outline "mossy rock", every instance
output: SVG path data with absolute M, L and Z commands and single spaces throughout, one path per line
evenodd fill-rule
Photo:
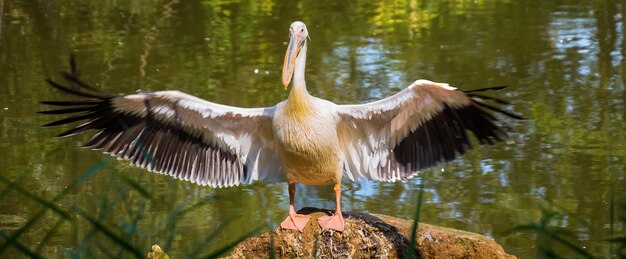
M 228 258 L 268 258 L 270 254 L 270 242 L 273 242 L 275 258 L 369 258 L 373 257 L 384 258 L 405 258 L 410 238 L 413 221 L 383 215 L 349 212 L 344 212 L 346 227 L 342 233 L 332 230 L 322 230 L 315 219 L 325 215 L 330 215 L 332 211 L 313 208 L 304 208 L 298 213 L 311 215 L 313 219 L 307 224 L 302 233 L 291 230 L 276 229 L 270 233 L 266 233 L 258 237 L 248 239 L 236 246 Z M 516 258 L 505 253 L 504 249 L 489 237 L 474 233 L 419 223 L 415 258 Z

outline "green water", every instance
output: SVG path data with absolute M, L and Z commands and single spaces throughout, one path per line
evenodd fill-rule
M 506 234 L 507 229 L 541 219 L 541 207 L 567 214 L 554 220 L 550 225 L 571 231 L 570 241 L 595 256 L 605 257 L 616 253 L 606 238 L 626 235 L 620 216 L 625 214 L 619 202 L 626 196 L 625 90 L 626 54 L 626 4 L 619 1 L 451 1 L 306 1 L 293 3 L 286 1 L 40 1 L 0 0 L 0 151 L 0 174 L 5 180 L 0 183 L 0 258 L 22 257 L 27 250 L 49 257 L 68 257 L 74 254 L 85 257 L 132 256 L 111 238 L 77 214 L 81 209 L 143 252 L 156 242 L 172 255 L 205 254 L 228 244 L 257 226 L 276 224 L 286 216 L 288 201 L 286 183 L 265 183 L 222 189 L 210 189 L 146 172 L 94 151 L 78 148 L 85 136 L 60 139 L 51 138 L 63 129 L 44 129 L 39 126 L 55 119 L 34 113 L 45 108 L 38 101 L 66 98 L 46 85 L 43 79 L 67 68 L 68 54 L 75 53 L 83 79 L 110 93 L 132 93 L 138 89 L 149 90 L 177 89 L 218 103 L 247 107 L 271 106 L 287 97 L 279 79 L 290 23 L 296 19 L 307 23 L 311 38 L 307 61 L 307 84 L 311 94 L 340 103 L 360 103 L 386 97 L 420 78 L 444 82 L 466 89 L 506 84 L 511 86 L 497 95 L 513 102 L 511 108 L 531 120 L 510 122 L 515 143 L 477 148 L 454 162 L 425 171 L 421 176 L 405 183 L 382 183 L 365 180 L 344 184 L 343 209 L 353 211 L 386 214 L 406 218 L 413 218 L 420 182 L 425 181 L 425 191 L 420 218 L 424 222 L 480 233 L 494 238 L 509 253 L 524 258 L 536 257 L 540 246 L 551 243 L 530 232 Z M 332 187 L 299 187 L 295 205 L 334 208 Z M 70 221 L 62 221 L 60 214 L 47 209 L 26 194 L 34 194 L 68 212 Z M 552 248 L 566 256 L 577 255 L 555 243 Z M 5 240 L 23 229 L 16 242 L 7 245 Z M 15 181 L 20 188 L 9 188 L 6 181 Z M 82 179 L 76 188 L 70 187 L 77 178 Z M 90 169 L 96 173 L 79 178 Z

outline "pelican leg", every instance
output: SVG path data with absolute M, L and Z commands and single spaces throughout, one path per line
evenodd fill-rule
M 337 182 L 334 186 L 334 190 L 336 195 L 336 213 L 332 216 L 324 216 L 319 218 L 318 221 L 322 229 L 333 229 L 339 231 L 343 231 L 345 227 L 345 223 L 342 214 L 340 205 L 341 201 L 341 184 Z
M 301 232 L 309 221 L 311 217 L 308 215 L 297 214 L 295 210 L 294 204 L 295 190 L 295 183 L 289 183 L 289 200 L 290 198 L 289 212 L 288 216 L 280 225 L 282 229 L 288 229 L 297 230 Z

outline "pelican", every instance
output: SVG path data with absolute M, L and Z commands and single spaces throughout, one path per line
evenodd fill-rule
M 83 146 L 98 149 L 150 171 L 199 184 L 214 187 L 224 187 L 250 183 L 261 180 L 272 181 L 284 181 L 288 183 L 289 202 L 288 217 L 279 225 L 284 229 L 302 231 L 311 217 L 296 213 L 294 202 L 296 183 L 308 185 L 334 185 L 336 213 L 317 219 L 322 228 L 342 231 L 345 226 L 340 204 L 342 179 L 356 180 L 360 178 L 389 182 L 406 180 L 416 175 L 419 171 L 454 159 L 471 148 L 468 132 L 472 132 L 481 145 L 510 140 L 505 128 L 493 115 L 497 112 L 516 119 L 521 117 L 485 101 L 493 101 L 501 105 L 507 102 L 477 92 L 504 88 L 495 87 L 469 91 L 461 91 L 446 84 L 419 79 L 391 97 L 365 104 L 341 105 L 312 96 L 308 93 L 305 81 L 305 67 L 309 32 L 304 23 L 297 21 L 292 23 L 289 30 L 290 38 L 283 64 L 282 83 L 285 89 L 292 83 L 288 98 L 274 106 L 259 108 L 241 108 L 214 103 L 177 91 L 140 92 L 127 95 L 113 95 L 102 92 L 79 79 L 74 58 L 70 62 L 70 72 L 61 73 L 68 85 L 47 80 L 52 87 L 72 95 L 78 99 L 63 101 L 44 101 L 40 103 L 62 108 L 40 112 L 46 114 L 72 114 L 65 118 L 43 126 L 53 126 L 81 122 L 57 137 L 66 137 L 89 130 L 95 131 Z

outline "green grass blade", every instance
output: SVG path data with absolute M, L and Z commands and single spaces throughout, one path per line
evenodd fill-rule
M 421 207 L 423 202 L 423 197 L 425 182 L 426 177 L 424 176 L 419 186 L 418 199 L 413 222 L 411 233 L 411 238 L 409 242 L 407 254 L 407 258 L 414 258 L 415 256 L 415 250 L 417 239 L 417 232 L 419 224 Z
M 247 233 L 240 237 L 236 240 L 218 249 L 214 252 L 208 255 L 202 257 L 205 258 L 216 258 L 235 246 L 236 245 L 243 241 L 252 236 L 264 227 L 265 226 L 260 226 L 256 228 Z
M 130 178 L 124 174 L 117 174 L 118 177 L 136 191 L 146 198 L 150 199 L 154 198 L 153 197 L 152 193 L 136 181 Z
M 28 197 L 46 207 L 54 211 L 58 214 L 63 218 L 65 219 L 69 219 L 70 215 L 66 212 L 64 211 L 56 205 L 50 202 L 45 200 L 40 197 L 33 194 L 25 190 L 20 186 L 18 185 L 14 185 L 14 189 L 20 193 L 21 194 Z M 12 184 L 11 183 L 8 179 L 3 176 L 0 175 L 0 180 L 8 185 Z
M 206 196 L 200 201 L 186 208 L 185 209 L 182 205 L 178 205 L 168 213 L 166 221 L 166 226 L 165 230 L 175 229 L 176 223 L 178 219 L 186 214 L 195 210 L 207 204 L 216 198 L 210 196 Z M 168 249 L 173 242 L 174 236 L 174 231 L 167 231 L 166 235 L 168 235 L 166 243 L 161 247 L 164 249 Z
M 587 220 L 576 214 L 571 213 L 567 213 L 567 209 L 561 205 L 542 195 L 540 197 L 551 206 L 558 209 L 560 212 L 552 211 L 550 212 L 556 214 L 552 216 L 567 216 L 578 221 L 582 224 L 586 226 L 589 226 L 590 224 Z M 547 219 L 549 220 L 552 218 L 550 217 Z M 546 208 L 543 209 L 547 212 L 549 211 L 544 209 Z
M 10 237 L 3 231 L 0 230 L 0 237 L 4 238 L 7 242 L 12 242 L 13 245 L 19 250 L 23 253 L 27 255 L 31 258 L 43 258 L 42 256 L 35 252 L 30 249 L 26 246 L 20 242 L 16 240 L 8 241 Z
M 22 174 L 8 184 L 7 187 L 0 192 L 0 197 L 4 197 L 6 194 L 7 193 L 15 188 L 15 186 L 19 184 L 22 180 L 26 178 L 26 176 L 30 175 L 30 171 L 29 171 L 22 173 Z
M 103 197 L 100 208 L 98 209 L 99 213 L 96 220 L 101 222 L 103 220 L 111 213 L 113 212 L 114 205 L 123 200 L 127 188 L 119 188 L 123 190 L 118 190 L 113 198 L 107 197 Z M 79 254 L 82 253 L 87 252 L 90 245 L 91 240 L 95 237 L 98 232 L 96 228 L 92 226 L 92 227 L 82 239 L 80 244 L 76 250 Z
M 215 200 L 215 197 L 211 196 L 205 196 L 204 198 L 192 205 L 186 208 L 183 208 L 177 211 L 176 217 L 180 217 L 183 216 L 188 213 L 200 208 L 205 205 L 206 205 Z
M 66 221 L 62 219 L 57 219 L 56 223 L 53 226 L 46 234 L 42 239 L 37 245 L 35 249 L 35 252 L 39 253 L 41 250 L 48 242 L 53 236 L 61 225 Z
M 551 250 L 550 245 L 542 245 L 544 242 L 555 241 L 568 248 L 584 258 L 593 258 L 593 256 L 588 252 L 562 237 L 561 235 L 565 235 L 575 237 L 570 232 L 560 228 L 549 227 L 551 219 L 562 214 L 549 211 L 542 208 L 542 217 L 539 224 L 533 222 L 523 225 L 518 225 L 504 232 L 504 236 L 515 232 L 532 231 L 547 239 L 539 242 L 541 244 L 538 248 L 543 255 L 552 259 L 556 254 Z
M 594 258 L 593 255 L 567 240 L 559 236 L 552 232 L 549 232 L 542 228 L 541 232 L 542 232 L 549 238 L 556 241 L 565 246 L 571 249 L 577 253 L 585 258 Z
M 614 187 L 614 182 L 613 180 L 610 186 L 610 191 L 609 212 L 609 238 L 613 238 L 615 234 L 615 195 L 614 191 L 615 185 Z M 610 251 L 614 251 L 613 243 L 610 243 L 609 246 Z
M 228 219 L 220 224 L 218 228 L 213 231 L 195 250 L 191 253 L 190 258 L 194 258 L 200 253 L 203 248 L 206 248 L 206 244 L 209 244 L 211 240 L 212 240 L 217 237 L 219 233 L 235 219 L 235 217 L 228 217 Z
M 110 258 L 119 258 L 121 257 L 116 257 L 114 254 L 109 251 L 110 248 L 105 247 L 102 243 L 98 242 L 97 244 L 96 242 L 96 247 L 98 247 L 99 251 L 100 251 L 105 255 Z M 93 256 L 86 256 L 86 258 L 91 257 Z
M 116 157 L 110 156 L 103 159 L 101 160 L 93 166 L 86 170 L 71 186 L 75 187 L 79 185 L 86 180 L 92 176 L 101 169 L 116 159 L 114 158 Z
M 51 200 L 50 204 L 53 204 L 58 201 L 68 193 L 78 187 L 82 182 L 86 180 L 97 172 L 101 168 L 113 161 L 113 157 L 108 157 L 110 158 L 101 161 L 86 171 L 81 176 L 65 189 Z M 12 240 L 17 240 L 24 233 L 39 220 L 50 207 L 45 206 L 32 217 L 20 228 L 14 232 L 13 231 L 12 235 L 8 238 Z M 1 255 L 8 246 L 8 242 L 0 246 L 0 253 Z M 0 175 L 0 179 L 6 182 L 9 180 Z M 11 186 L 11 184 L 8 185 Z
M 502 233 L 503 236 L 509 235 L 518 232 L 522 232 L 532 230 L 536 230 L 539 228 L 537 224 L 533 223 L 528 223 L 530 224 L 520 225 L 514 226 L 514 227 L 507 230 Z
M 6 237 L 6 242 L 0 246 L 0 255 L 8 248 L 9 244 L 16 244 L 20 236 L 27 231 L 30 227 L 34 226 L 37 221 L 42 217 L 48 209 L 54 208 L 58 212 L 60 212 L 59 215 L 62 215 L 63 219 L 69 219 L 69 215 L 67 212 L 63 211 L 51 202 L 43 202 L 43 199 L 36 197 L 38 201 L 42 201 L 44 206 L 32 217 L 23 225 L 15 231 L 9 236 Z M 34 196 L 22 188 L 18 184 L 13 187 L 17 191 L 28 196 Z M 5 182 L 9 180 L 0 175 L 0 180 Z
M 268 223 L 269 232 L 270 236 L 269 251 L 269 259 L 273 259 L 276 258 L 275 251 L 274 232 L 274 227 L 271 221 L 271 219 Z M 317 240 L 315 237 L 314 244 L 313 254 L 315 258 L 315 251 L 317 250 L 315 247 L 317 244 Z
M 141 251 L 135 247 L 123 238 L 119 236 L 105 226 L 100 222 L 94 219 L 89 215 L 80 209 L 76 207 L 74 209 L 80 216 L 84 218 L 99 231 L 109 238 L 112 241 L 116 243 L 121 246 L 124 250 L 128 251 L 132 254 L 137 258 L 143 258 Z

